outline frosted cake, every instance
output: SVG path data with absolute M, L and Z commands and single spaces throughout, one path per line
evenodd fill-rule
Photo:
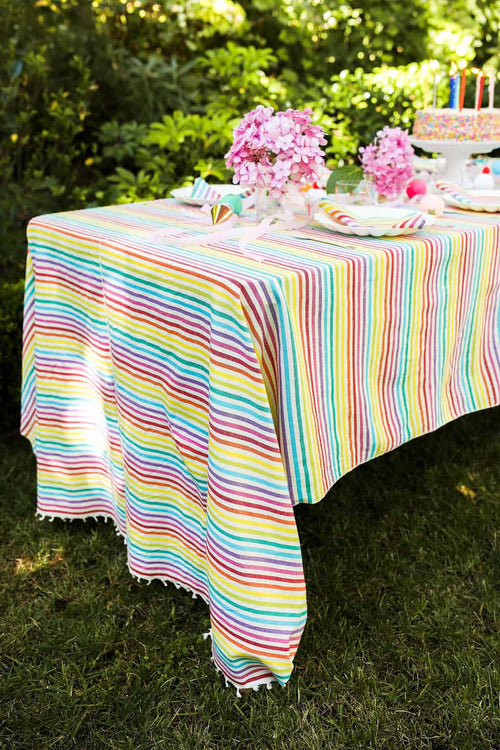
M 474 109 L 448 109 L 433 109 L 417 110 L 413 130 L 413 136 L 418 139 L 434 141 L 500 141 L 500 109 L 483 109 L 478 111 Z

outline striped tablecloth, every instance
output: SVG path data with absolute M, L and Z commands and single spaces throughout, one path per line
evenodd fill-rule
M 33 443 L 38 465 L 38 510 L 41 515 L 67 518 L 110 517 L 126 540 L 130 572 L 139 578 L 168 580 L 201 596 L 209 604 L 214 664 L 236 687 L 254 687 L 274 680 L 286 684 L 306 620 L 306 598 L 300 548 L 292 506 L 319 501 L 340 476 L 362 463 L 459 416 L 500 403 L 500 220 L 491 215 L 449 214 L 429 231 L 395 239 L 348 237 L 317 228 L 267 233 L 242 254 L 236 242 L 222 239 L 209 247 L 200 210 L 168 200 L 71 212 L 35 218 L 30 224 L 25 309 L 22 431 Z M 175 234 L 183 231 L 199 237 L 199 242 L 186 247 Z

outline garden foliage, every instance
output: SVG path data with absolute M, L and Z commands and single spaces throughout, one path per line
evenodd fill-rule
M 385 123 L 410 128 L 414 108 L 422 105 L 425 94 L 419 73 L 431 55 L 446 64 L 458 54 L 481 66 L 498 58 L 500 0 L 412 0 L 360 0 L 340 4 L 324 0 L 109 0 L 0 0 L 0 166 L 4 183 L 0 198 L 0 221 L 3 230 L 1 264 L 7 295 L 1 305 L 3 311 L 24 274 L 25 228 L 30 218 L 37 214 L 121 202 L 159 198 L 198 175 L 217 181 L 231 179 L 223 160 L 231 141 L 231 132 L 243 113 L 260 103 L 278 108 L 311 106 L 328 136 L 327 159 L 330 166 L 356 161 L 359 146 L 367 144 Z M 9 335 L 14 343 L 0 352 L 5 378 L 18 377 L 20 331 L 17 324 Z M 438 95 L 443 104 L 446 96 L 446 79 L 443 75 Z M 6 391 L 18 392 L 18 380 L 12 380 Z

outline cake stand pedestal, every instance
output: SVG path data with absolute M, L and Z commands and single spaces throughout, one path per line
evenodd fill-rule
M 465 186 L 466 180 L 465 168 L 467 160 L 474 154 L 486 154 L 500 147 L 500 141 L 469 141 L 455 142 L 451 141 L 427 140 L 411 137 L 410 140 L 413 145 L 428 152 L 441 154 L 446 159 L 446 165 L 444 173 L 439 178 L 460 185 Z

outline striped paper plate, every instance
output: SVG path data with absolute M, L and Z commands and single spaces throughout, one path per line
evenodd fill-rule
M 386 236 L 399 236 L 413 234 L 426 228 L 435 222 L 435 217 L 428 214 L 419 214 L 422 220 L 417 226 L 396 226 L 401 219 L 409 213 L 407 208 L 372 206 L 356 206 L 356 212 L 364 221 L 358 226 L 344 224 L 333 220 L 324 212 L 319 212 L 314 215 L 314 219 L 323 226 L 332 231 L 350 235 L 379 237 Z M 378 223 L 370 224 L 369 220 L 371 216 Z
M 468 190 L 463 195 L 441 187 L 443 193 L 443 197 L 447 204 L 466 210 L 481 212 L 486 212 L 495 213 L 500 212 L 500 190 Z

